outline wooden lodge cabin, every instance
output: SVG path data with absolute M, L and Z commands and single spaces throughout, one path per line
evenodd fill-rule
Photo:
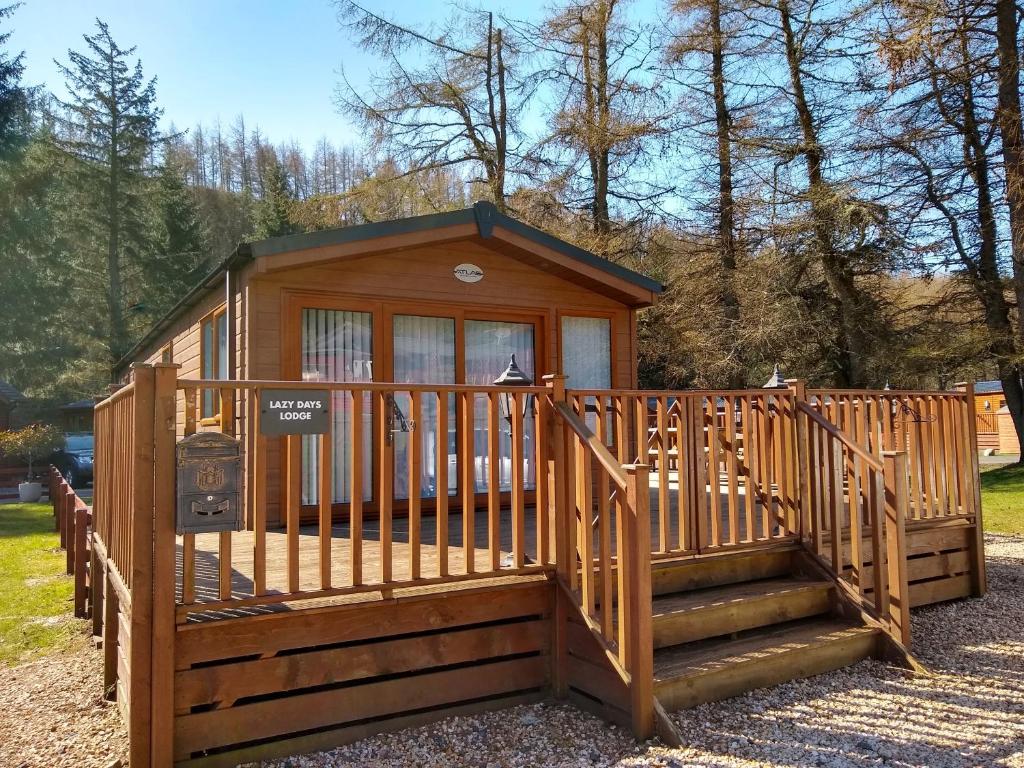
M 447 716 L 561 697 L 646 737 L 682 741 L 665 712 L 880 656 L 914 667 L 908 613 L 913 606 L 985 592 L 973 393 L 821 390 L 793 380 L 775 388 L 726 391 L 642 391 L 636 381 L 636 312 L 656 301 L 661 286 L 477 203 L 473 209 L 244 244 L 173 310 L 120 366 L 121 387 L 96 407 L 95 501 L 89 515 L 55 487 L 57 518 L 86 521 L 67 534 L 82 561 L 80 598 L 102 640 L 107 688 L 129 721 L 132 765 L 218 766 L 318 749 Z M 512 354 L 525 378 L 508 378 Z M 240 487 L 232 496 L 236 452 Z

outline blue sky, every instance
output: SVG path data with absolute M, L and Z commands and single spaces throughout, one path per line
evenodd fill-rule
M 335 110 L 332 97 L 341 64 L 358 85 L 377 62 L 357 49 L 338 25 L 332 5 L 326 0 L 291 2 L 264 0 L 179 0 L 160 2 L 129 2 L 125 0 L 25 0 L 9 22 L 13 30 L 10 48 L 25 51 L 25 81 L 63 94 L 63 81 L 52 59 L 67 60 L 67 49 L 83 49 L 82 33 L 94 31 L 97 16 L 108 23 L 115 40 L 123 47 L 135 45 L 147 76 L 157 76 L 158 101 L 165 111 L 165 119 L 182 128 L 212 124 L 219 118 L 226 128 L 242 112 L 251 127 L 259 126 L 264 135 L 277 143 L 294 139 L 308 149 L 323 135 L 338 144 L 359 143 L 350 125 Z M 421 24 L 448 15 L 448 3 L 432 0 L 382 2 L 367 0 L 368 6 L 407 24 Z M 518 0 L 483 4 L 496 12 L 507 10 L 518 17 L 536 17 L 547 4 L 544 0 Z

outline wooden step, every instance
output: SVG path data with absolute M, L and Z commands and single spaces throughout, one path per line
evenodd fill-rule
M 853 664 L 876 653 L 879 640 L 878 629 L 839 620 L 812 619 L 756 631 L 739 639 L 726 642 L 710 640 L 655 651 L 655 694 L 667 710 L 682 709 L 735 696 L 751 690 L 819 674 Z
M 736 583 L 787 576 L 793 571 L 793 553 L 800 549 L 799 544 L 774 544 L 763 550 L 723 552 L 696 558 L 658 561 L 652 565 L 652 591 L 655 596 Z
M 653 604 L 653 626 L 654 648 L 660 648 L 758 628 L 827 613 L 833 603 L 833 584 L 829 581 L 808 581 L 788 577 L 733 584 L 655 597 Z

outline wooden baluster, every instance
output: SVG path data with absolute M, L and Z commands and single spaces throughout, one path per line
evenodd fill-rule
M 862 578 L 864 560 L 862 550 L 862 541 L 863 531 L 861 509 L 861 499 L 859 490 L 862 460 L 855 452 L 849 450 L 848 455 L 849 460 L 846 471 L 848 487 L 848 499 L 851 557 L 851 584 L 862 594 L 866 588 Z
M 332 585 L 332 552 L 333 536 L 332 526 L 333 482 L 333 433 L 328 425 L 328 431 L 318 436 L 319 482 L 318 490 L 319 524 L 319 549 L 320 583 L 321 589 L 330 589 Z M 333 400 L 333 394 L 328 397 Z M 333 413 L 333 402 L 331 410 Z
M 594 576 L 593 524 L 592 469 L 591 453 L 580 437 L 573 433 L 576 470 L 575 478 L 579 503 L 578 538 L 578 547 L 581 566 L 581 596 L 583 608 L 588 618 L 596 615 L 595 607 L 596 599 Z
M 525 533 L 525 487 L 524 464 L 526 456 L 524 434 L 523 404 L 525 395 L 514 391 L 512 395 L 511 452 L 511 523 L 512 527 L 511 536 L 513 563 L 515 568 L 522 568 L 525 563 L 526 538 Z
M 462 430 L 460 436 L 460 462 L 461 472 L 463 553 L 465 562 L 465 573 L 475 573 L 475 458 L 474 417 L 475 394 L 468 392 L 459 392 L 459 398 L 462 421 Z
M 448 482 L 449 457 L 448 449 L 449 394 L 440 390 L 437 394 L 437 430 L 435 456 L 436 464 L 436 538 L 438 557 L 438 577 L 448 576 Z
M 689 429 L 692 435 L 693 449 L 693 460 L 695 475 L 693 491 L 694 497 L 694 505 L 692 513 L 694 522 L 694 548 L 702 548 L 707 546 L 709 538 L 708 523 L 708 475 L 705 454 L 704 405 L 704 397 L 698 394 L 692 401 Z
M 709 485 L 711 506 L 709 539 L 708 544 L 712 546 L 720 546 L 723 542 L 721 531 L 722 506 L 721 501 L 720 460 L 720 447 L 718 433 L 717 398 L 714 394 L 707 396 L 706 405 L 706 442 L 708 450 L 708 477 Z
M 392 428 L 397 428 L 397 425 L 392 425 L 389 417 L 394 405 L 394 392 L 381 391 L 378 395 L 379 421 L 378 449 L 379 453 L 378 503 L 379 507 L 379 545 L 381 581 L 385 584 L 391 583 L 393 576 L 392 548 L 393 542 L 392 523 L 394 488 L 394 453 Z
M 189 605 L 195 603 L 195 533 L 185 533 L 182 537 L 182 604 Z M 184 391 L 184 436 L 195 434 L 196 430 L 197 391 L 194 387 L 186 387 Z
M 676 431 L 676 439 L 677 459 L 676 463 L 677 479 L 677 535 L 676 546 L 679 551 L 686 551 L 692 548 L 692 505 L 693 485 L 692 476 L 693 466 L 692 445 L 693 437 L 690 423 L 692 396 L 679 395 L 674 412 L 673 427 Z
M 885 515 L 885 483 L 884 472 L 873 469 L 868 470 L 870 477 L 870 521 L 872 529 L 872 548 L 871 555 L 873 567 L 872 585 L 874 593 L 874 604 L 879 617 L 885 618 L 889 611 L 889 603 L 886 557 L 887 553 Z M 902 481 L 905 487 L 909 480 L 904 476 Z M 883 425 L 879 424 L 876 430 L 881 431 Z
M 577 477 L 578 473 L 577 463 L 576 434 L 567 424 L 563 424 L 563 437 L 565 448 L 565 471 L 566 507 L 565 511 L 566 525 L 566 563 L 569 589 L 574 592 L 579 586 L 579 569 L 576 564 L 579 557 L 579 512 L 582 504 Z
M 738 459 L 737 453 L 735 417 L 736 411 L 736 396 L 730 396 L 725 399 L 725 410 L 723 417 L 725 430 L 726 452 L 726 465 L 728 488 L 729 544 L 735 544 L 739 542 Z
M 287 435 L 284 439 L 285 486 L 283 492 L 285 507 L 287 562 L 287 584 L 289 592 L 298 592 L 300 585 L 300 504 L 302 455 L 301 446 L 302 435 Z
M 943 438 L 945 462 L 946 514 L 953 515 L 957 514 L 959 493 L 958 488 L 958 475 L 956 471 L 956 429 L 954 411 L 955 402 L 949 397 L 943 395 L 941 402 L 943 417 Z
M 833 570 L 838 576 L 842 575 L 844 565 L 842 535 L 843 481 L 843 448 L 839 440 L 830 435 L 828 435 L 831 501 L 830 508 L 831 548 L 831 555 Z
M 349 523 L 350 533 L 352 586 L 363 585 L 363 505 L 364 483 L 364 435 L 363 412 L 366 396 L 363 390 L 354 390 L 351 394 L 351 446 L 349 488 Z
M 253 522 L 254 550 L 253 556 L 254 566 L 254 594 L 258 596 L 267 594 L 266 575 L 267 477 L 268 466 L 267 447 L 267 439 L 261 432 L 260 423 L 261 415 L 259 406 L 260 392 L 257 388 L 252 394 L 255 401 L 253 431 L 254 452 L 253 469 L 254 499 Z
M 499 449 L 500 427 L 499 392 L 488 393 L 487 430 L 488 528 L 488 547 L 490 570 L 499 570 L 501 563 L 500 498 L 501 494 L 500 479 L 501 458 Z
M 409 419 L 411 427 L 408 437 L 408 452 L 407 461 L 408 479 L 407 483 L 408 495 L 408 545 L 409 579 L 416 580 L 421 577 L 421 538 L 422 456 L 422 419 L 421 392 L 409 391 Z
M 667 398 L 658 396 L 656 407 L 656 420 L 658 440 L 658 551 L 664 553 L 670 550 L 669 542 L 670 526 L 669 469 L 669 439 L 667 412 Z
M 742 466 L 744 477 L 744 502 L 745 522 L 743 540 L 753 542 L 757 537 L 755 531 L 755 491 L 754 482 L 753 455 L 752 406 L 750 396 L 743 396 L 741 403 L 743 450 Z
M 611 566 L 611 532 L 609 502 L 610 485 L 607 471 L 599 463 L 596 469 L 597 473 L 596 484 L 597 488 L 596 509 L 598 524 L 598 576 L 600 592 L 600 616 L 602 635 L 611 639 L 612 633 L 613 580 Z M 597 396 L 597 430 L 599 435 L 604 435 L 607 423 L 604 398 Z
M 219 599 L 224 600 L 230 599 L 232 595 L 232 531 L 219 531 L 219 554 L 218 558 L 219 582 Z M 234 390 L 217 390 L 221 406 L 220 431 L 224 434 L 234 437 Z
M 538 395 L 529 395 L 533 417 L 533 433 L 535 449 L 534 461 L 535 491 L 536 563 L 549 564 L 548 519 L 550 504 L 550 494 L 547 461 L 548 447 L 548 433 L 541 422 L 540 403 Z

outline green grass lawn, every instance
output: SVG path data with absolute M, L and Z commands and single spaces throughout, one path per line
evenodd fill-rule
M 990 469 L 982 466 L 981 481 L 982 510 L 985 530 L 989 532 L 1015 534 L 1024 534 L 1024 466 L 1017 464 L 1004 466 L 997 466 Z
M 77 631 L 71 616 L 72 579 L 64 574 L 65 554 L 58 550 L 59 536 L 53 530 L 52 508 L 46 503 L 33 504 L 0 504 L 0 664 L 10 665 L 24 661 L 63 646 Z

